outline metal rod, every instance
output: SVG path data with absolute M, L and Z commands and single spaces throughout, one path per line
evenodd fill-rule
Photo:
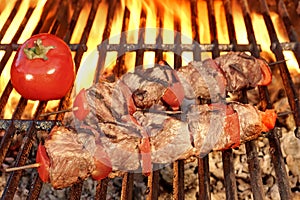
M 288 200 L 292 199 L 290 187 L 287 174 L 285 165 L 280 145 L 280 141 L 278 137 L 279 133 L 281 136 L 281 128 L 276 127 L 268 136 L 269 140 L 270 148 L 271 159 L 274 166 L 275 171 L 277 178 L 277 183 L 279 187 L 279 191 L 281 199 L 284 200 Z
M 79 0 L 78 2 L 77 0 L 76 6 L 73 13 L 69 24 L 68 25 L 67 31 L 65 33 L 63 39 L 66 43 L 70 43 L 69 42 L 71 39 L 71 37 L 73 33 L 77 22 L 79 17 L 84 4 L 85 0 Z
M 255 142 L 256 141 L 250 141 L 245 144 L 246 148 L 247 156 L 247 161 L 250 174 L 250 180 L 252 193 L 255 200 L 263 200 L 265 195 L 264 194 L 263 185 L 262 181 L 261 172 L 260 163 L 258 159 L 257 146 Z
M 153 170 L 149 177 L 148 178 L 148 184 L 149 192 L 146 199 L 149 200 L 157 200 L 159 195 L 159 176 L 160 170 L 158 169 L 156 169 L 156 164 L 153 164 Z
M 127 43 L 127 33 L 129 24 L 130 12 L 128 8 L 126 7 L 125 6 L 124 17 L 123 15 L 122 31 L 120 41 L 120 47 L 118 51 L 116 63 L 116 65 L 114 68 L 113 72 L 115 76 L 119 77 L 124 74 L 127 70 L 125 64 L 125 54 L 126 50 L 122 47 Z
M 96 188 L 95 200 L 106 200 L 107 193 L 107 189 L 109 181 L 109 178 L 108 177 L 99 181 L 98 182 Z
M 173 199 L 176 200 L 183 200 L 184 198 L 184 160 L 178 160 L 173 163 Z
M 298 42 L 298 35 L 295 29 L 292 24 L 290 17 L 284 2 L 283 0 L 276 0 L 278 5 L 278 11 L 281 17 L 285 27 L 287 31 L 287 34 L 291 42 L 299 43 Z M 299 65 L 300 61 L 300 45 L 298 44 L 297 46 L 296 44 L 293 50 L 294 55 Z
M 182 52 L 183 51 L 193 51 L 193 52 L 198 48 L 203 52 L 210 52 L 214 51 L 216 44 L 200 44 L 196 43 L 190 44 L 144 44 L 141 45 L 137 44 L 130 44 L 126 43 L 121 47 L 124 48 L 126 52 L 133 52 L 139 50 L 137 49 L 142 49 L 145 51 L 154 51 L 161 50 L 167 52 L 173 52 L 177 49 L 175 48 L 180 48 Z M 107 51 L 118 51 L 121 45 L 117 44 L 102 44 L 98 47 L 98 51 L 100 51 L 103 47 Z M 236 51 L 250 51 L 253 47 L 253 45 L 249 44 L 237 44 L 235 48 Z M 218 44 L 218 47 L 220 51 L 233 51 L 235 47 L 231 44 Z M 256 47 L 261 50 L 260 44 Z
M 143 9 L 142 8 L 140 19 L 140 23 L 138 33 L 138 45 L 137 43 L 138 48 L 136 52 L 135 69 L 141 69 L 143 68 L 142 64 L 143 65 L 144 54 L 144 50 L 143 48 L 139 48 L 145 43 L 145 35 L 146 17 L 146 11 Z
M 123 178 L 122 185 L 121 200 L 132 200 L 133 198 L 133 185 L 134 177 L 134 173 L 131 173 L 127 172 L 124 176 Z
M 70 189 L 69 195 L 69 199 L 72 200 L 79 200 L 81 199 L 81 195 L 82 191 L 83 181 L 80 181 L 80 182 L 73 185 L 72 186 Z
M 173 180 L 173 199 L 176 200 L 180 200 L 184 199 L 184 161 L 182 160 L 178 160 L 173 163 L 173 171 L 174 175 Z M 175 33 L 174 38 L 174 44 L 181 44 L 181 26 L 180 21 L 178 17 L 174 17 L 174 29 Z M 178 69 L 182 64 L 182 60 L 181 55 L 182 51 L 179 45 L 178 46 L 174 48 L 174 69 Z
M 198 172 L 199 190 L 199 195 L 198 199 L 201 200 L 209 200 L 211 199 L 210 186 L 210 181 L 209 162 L 209 157 L 207 154 L 206 156 L 202 158 L 198 158 Z
M 0 51 L 9 51 L 7 50 L 12 49 L 14 51 L 16 51 L 19 47 L 19 46 L 23 44 L 18 44 L 13 42 L 9 44 L 0 44 Z M 85 52 L 87 49 L 87 45 L 85 44 L 80 43 L 78 44 L 68 44 L 69 47 L 71 51 L 75 51 L 79 49 L 80 48 L 82 48 Z
M 111 1 L 108 10 L 108 15 L 107 13 L 106 23 L 102 37 L 102 42 L 99 46 L 98 44 L 99 57 L 96 70 L 95 72 L 94 83 L 97 83 L 99 80 L 101 76 L 104 69 L 104 67 L 107 51 L 108 39 L 110 35 L 111 31 L 112 24 L 118 3 L 117 1 Z
M 226 195 L 226 199 L 231 200 L 236 200 L 238 199 L 237 192 L 236 180 L 234 171 L 233 158 L 232 149 L 229 149 L 222 152 L 223 167 L 224 173 L 224 182 Z
M 248 166 L 250 175 L 250 180 L 251 188 L 253 195 L 254 199 L 259 200 L 265 199 L 264 198 L 264 190 L 262 180 L 262 176 L 261 169 L 259 163 L 257 149 L 256 143 L 251 141 L 245 144 L 246 148 Z M 250 43 L 253 47 L 253 49 L 251 49 L 251 54 L 256 57 L 259 57 L 259 49 L 255 47 L 257 45 L 255 37 L 249 10 L 248 3 L 247 1 L 243 0 L 240 1 L 240 2 L 243 12 L 243 16 L 244 18 L 247 31 L 247 36 Z M 240 99 L 242 103 L 248 103 L 247 95 L 247 91 L 242 91 Z
M 195 61 L 199 61 L 201 60 L 201 56 L 200 41 L 199 27 L 198 22 L 198 9 L 197 2 L 196 0 L 192 0 L 190 1 L 191 13 L 191 19 L 193 38 L 193 44 L 195 48 L 194 47 L 193 56 Z
M 34 177 L 30 186 L 29 193 L 27 197 L 27 200 L 37 200 L 39 199 L 39 195 L 42 188 L 43 184 L 42 180 L 40 179 L 37 173 L 36 173 Z

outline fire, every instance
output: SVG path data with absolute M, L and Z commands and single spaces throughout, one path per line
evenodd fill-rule
M 181 42 L 184 44 L 192 44 L 193 40 L 191 4 L 191 1 L 179 1 L 165 0 L 167 1 L 151 0 L 138 1 L 130 0 L 121 0 L 116 7 L 115 13 L 112 19 L 107 19 L 109 7 L 112 2 L 106 1 L 102 1 L 99 5 L 87 42 L 88 50 L 83 56 L 76 80 L 74 91 L 74 96 L 80 89 L 90 87 L 93 83 L 99 55 L 98 54 L 97 46 L 103 41 L 103 35 L 107 21 L 112 20 L 111 29 L 109 39 L 109 44 L 118 44 L 120 41 L 120 35 L 122 31 L 124 13 L 127 8 L 130 14 L 127 23 L 127 43 L 133 44 L 137 44 L 139 39 L 139 29 L 141 24 L 146 27 L 144 38 L 146 44 L 155 44 L 160 27 L 162 32 L 162 40 L 164 44 L 174 44 L 175 30 L 180 28 L 181 36 Z M 1 41 L 2 44 L 10 43 L 22 21 L 29 7 L 33 7 L 34 10 L 17 43 L 21 43 L 31 36 L 40 18 L 47 0 L 23 0 L 17 13 Z M 269 50 L 271 45 L 267 29 L 262 15 L 258 13 L 251 13 L 252 22 L 254 27 L 259 27 L 259 29 L 254 29 L 257 42 L 261 47 L 262 51 L 262 56 L 267 55 L 273 60 L 275 60 L 274 54 Z M 198 13 L 198 25 L 199 39 L 201 44 L 211 44 L 209 21 L 207 6 L 207 1 L 202 0 L 196 2 Z M 223 0 L 213 1 L 213 7 L 215 14 L 218 39 L 220 44 L 230 44 Z M 238 1 L 234 0 L 232 2 L 232 12 L 236 37 L 238 44 L 247 44 L 249 43 L 242 11 Z M 75 27 L 70 43 L 73 44 L 79 43 L 92 7 L 92 2 L 87 2 L 81 12 Z M 6 0 L 0 6 L 0 30 L 2 29 L 16 2 Z M 13 112 L 20 97 L 18 93 L 13 90 L 5 107 L 4 118 L 11 118 Z M 289 42 L 287 34 L 282 26 L 280 17 L 275 13 L 271 13 L 272 19 L 276 29 L 280 42 Z M 10 74 L 10 67 L 15 53 L 13 53 L 3 70 L 0 79 L 0 93 L 2 94 L 9 80 Z M 284 54 L 289 68 L 292 73 L 300 74 L 299 66 L 292 52 L 285 51 Z M 107 73 L 112 73 L 118 56 L 117 52 L 109 52 L 106 56 L 104 67 Z M 124 65 L 127 71 L 131 71 L 135 68 L 136 52 L 127 52 L 125 55 L 125 61 Z M 152 67 L 155 61 L 155 52 L 145 52 L 143 59 L 143 67 Z M 29 101 L 23 118 L 32 118 L 34 112 L 35 108 L 39 103 L 35 101 Z M 182 66 L 193 60 L 193 52 L 182 52 Z M 162 57 L 172 66 L 174 66 L 174 52 L 165 52 Z M 47 109 L 51 110 L 57 106 L 58 101 L 52 101 L 47 104 Z M 211 53 L 203 52 L 201 54 L 202 59 L 211 57 Z M 3 58 L 4 52 L 0 51 L 0 59 Z M 71 14 L 74 10 L 70 6 Z M 141 17 L 142 12 L 145 16 Z

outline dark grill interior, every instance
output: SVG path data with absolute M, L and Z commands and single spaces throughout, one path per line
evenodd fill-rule
M 138 33 L 138 40 L 136 44 L 128 43 L 126 35 L 122 34 L 119 44 L 111 44 L 106 40 L 111 36 L 116 14 L 122 15 L 122 32 L 128 30 L 130 18 L 135 11 L 131 11 L 130 8 L 118 1 L 101 2 L 101 0 L 88 1 L 82 0 L 74 1 L 56 0 L 46 2 L 36 26 L 32 28 L 34 34 L 45 32 L 54 34 L 62 38 L 70 47 L 73 53 L 76 70 L 78 70 L 87 49 L 92 29 L 96 29 L 94 24 L 97 14 L 103 10 L 107 11 L 107 16 L 103 17 L 104 29 L 98 31 L 97 36 L 104 42 L 98 46 L 99 58 L 95 74 L 94 82 L 98 81 L 99 75 L 104 72 L 105 62 L 108 52 L 117 52 L 117 59 L 112 72 L 118 76 L 126 72 L 129 67 L 125 65 L 127 52 L 135 52 L 135 66 L 143 65 L 144 52 L 155 52 L 155 62 L 165 58 L 165 54 L 170 51 L 174 53 L 174 69 L 182 66 L 182 59 L 180 55 L 184 52 L 191 52 L 194 60 L 201 60 L 201 54 L 209 52 L 212 58 L 218 57 L 222 52 L 233 51 L 246 51 L 259 58 L 261 54 L 261 44 L 258 44 L 254 30 L 260 27 L 255 27 L 251 19 L 250 2 L 245 0 L 235 1 L 226 0 L 222 1 L 199 1 L 193 0 L 187 1 L 190 6 L 192 37 L 194 44 L 184 44 L 180 34 L 174 34 L 174 44 L 163 45 L 163 33 L 158 31 L 155 44 L 145 44 L 145 29 L 140 29 Z M 35 136 L 38 130 L 50 131 L 55 124 L 60 124 L 66 113 L 59 113 L 50 117 L 40 115 L 51 110 L 58 111 L 68 109 L 73 101 L 71 92 L 61 100 L 52 109 L 48 102 L 38 102 L 32 116 L 26 118 L 26 111 L 34 109 L 28 100 L 22 97 L 15 102 L 12 115 L 10 119 L 5 118 L 4 111 L 14 98 L 9 98 L 14 88 L 9 80 L 6 85 L 1 83 L 2 92 L 0 100 L 0 128 L 4 131 L 0 147 L 0 163 L 4 162 L 15 135 L 24 134 L 14 165 L 23 166 L 32 155 L 36 146 Z M 271 42 L 270 49 L 278 62 L 276 66 L 280 71 L 280 75 L 295 123 L 295 140 L 300 137 L 300 112 L 299 95 L 285 61 L 284 51 L 293 51 L 298 64 L 300 60 L 300 52 L 297 33 L 298 29 L 292 22 L 287 8 L 292 2 L 278 0 L 272 4 L 264 0 L 260 0 L 256 5 L 262 16 Z M 19 39 L 38 4 L 32 1 L 10 42 L 2 41 L 17 13 L 21 8 L 24 1 L 16 0 L 10 13 L 0 31 L 0 51 L 4 53 L 0 63 L 0 71 L 2 77 L 4 69 L 9 68 L 9 60 L 13 55 L 19 45 Z M 278 186 L 281 199 L 291 199 L 292 195 L 280 146 L 279 136 L 282 132 L 279 126 L 266 136 L 269 141 L 271 158 L 276 174 L 276 182 Z M 255 141 L 245 143 L 253 199 L 264 199 L 265 195 L 257 149 L 257 145 Z M 222 158 L 224 174 L 224 183 L 227 199 L 238 199 L 238 192 L 235 175 L 232 150 L 227 150 L 222 153 Z M 202 159 L 198 158 L 198 179 L 199 185 L 197 199 L 211 199 L 209 161 L 209 155 Z M 185 161 L 180 160 L 173 163 L 173 199 L 184 199 L 184 169 Z M 228 32 L 229 44 L 221 43 L 218 34 L 215 7 L 215 3 L 221 3 L 225 11 L 226 23 Z M 237 31 L 234 22 L 232 4 L 237 5 L 241 8 L 246 29 L 245 34 L 248 40 L 248 44 L 239 44 L 237 40 Z M 1 199 L 13 199 L 22 176 L 22 171 L 11 172 L 4 191 Z M 280 19 L 284 26 L 282 28 L 288 33 L 289 41 L 284 43 L 280 42 L 269 10 L 270 5 L 274 7 L 279 11 Z M 148 188 L 145 195 L 146 199 L 158 199 L 160 178 L 159 170 L 153 172 L 148 178 Z M 210 43 L 202 43 L 199 21 L 202 17 L 200 3 L 207 9 L 210 34 Z M 122 180 L 122 186 L 121 199 L 133 199 L 134 182 L 134 173 L 126 173 Z M 34 179 L 30 181 L 28 199 L 38 199 L 43 184 L 36 174 Z M 270 100 L 270 94 L 267 87 L 259 87 L 259 93 L 261 109 L 272 108 L 273 106 Z M 87 19 L 82 26 L 82 32 L 76 43 L 70 43 L 76 26 L 83 9 L 88 15 Z M 96 192 L 93 196 L 97 199 L 106 199 L 107 189 L 110 179 L 107 178 L 97 183 Z M 69 194 L 69 199 L 80 199 L 83 182 L 70 187 Z M 142 7 L 139 24 L 139 28 L 146 28 L 147 10 Z M 157 12 L 156 27 L 165 27 L 163 12 Z M 180 33 L 183 29 L 179 16 L 174 16 L 174 30 Z M 247 91 L 242 91 L 239 100 L 244 103 L 248 103 Z

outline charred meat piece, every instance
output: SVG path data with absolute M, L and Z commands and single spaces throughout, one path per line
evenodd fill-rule
M 178 72 L 181 82 L 182 83 L 187 96 L 186 97 L 190 99 L 198 98 L 209 99 L 213 102 L 217 102 L 226 98 L 226 93 L 225 88 L 227 83 L 222 72 L 218 67 L 214 61 L 210 59 L 208 59 L 202 62 L 198 62 L 194 61 L 189 63 L 189 64 L 178 69 Z M 193 93 L 188 92 L 191 86 Z
M 141 138 L 140 131 L 131 125 L 120 124 L 112 123 L 99 123 L 99 127 L 101 131 L 101 135 L 99 139 L 101 142 L 111 161 L 114 170 L 118 170 L 127 171 L 136 170 L 139 168 L 140 164 L 139 151 L 138 146 L 140 142 Z
M 226 89 L 230 92 L 234 92 L 242 89 L 243 88 L 247 88 L 256 87 L 259 82 L 262 78 L 261 65 L 262 64 L 258 59 L 243 52 L 231 52 L 216 58 L 215 61 L 218 65 L 224 72 L 226 79 L 228 83 Z
M 188 124 L 182 121 L 172 117 L 159 113 L 149 113 L 137 112 L 133 115 L 137 120 L 137 121 L 144 129 L 148 133 L 151 146 L 151 158 L 152 162 L 157 163 L 170 163 L 178 159 L 179 159 L 192 149 L 190 137 L 190 133 L 188 129 Z
M 221 137 L 224 136 L 225 119 L 226 115 L 226 107 L 215 108 L 208 105 L 195 105 L 191 106 L 189 111 L 187 114 L 187 122 L 192 136 L 194 147 L 193 151 L 190 153 L 193 155 L 198 155 L 202 157 L 208 154 L 212 150 L 216 147 L 216 145 L 220 146 L 222 144 L 218 144 Z
M 261 111 L 260 111 L 255 107 L 249 104 L 242 104 L 237 102 L 233 102 L 230 104 L 232 107 L 238 114 L 239 121 L 241 133 L 241 141 L 249 141 L 255 139 L 260 135 L 263 130 L 263 121 L 261 115 Z
M 197 155 L 204 156 L 212 150 L 222 150 L 237 147 L 242 143 L 255 139 L 264 131 L 267 131 L 275 127 L 276 115 L 273 110 L 268 110 L 265 112 L 260 111 L 255 107 L 249 104 L 241 104 L 236 102 L 232 102 L 227 105 L 216 104 L 214 105 L 198 105 L 192 106 L 187 114 L 187 121 L 192 137 L 195 149 L 189 155 Z M 268 115 L 271 122 L 264 122 L 262 115 Z M 264 123 L 273 124 L 267 128 L 269 129 L 264 130 Z
M 49 167 L 50 182 L 53 187 L 57 189 L 67 187 L 80 181 L 86 179 L 95 168 L 93 155 L 90 152 L 94 151 L 91 147 L 94 145 L 89 145 L 88 150 L 85 146 L 81 139 L 79 139 L 78 135 L 73 129 L 69 129 L 65 127 L 61 126 L 59 127 L 55 127 L 51 132 L 48 139 L 46 139 L 45 143 L 45 147 L 48 155 L 50 159 L 50 169 Z
M 156 104 L 162 104 L 163 101 L 173 109 L 178 109 L 184 97 L 184 91 L 179 79 L 177 75 L 175 70 L 170 67 L 166 65 L 157 65 L 152 68 L 136 70 L 136 72 L 132 73 L 128 73 L 123 76 L 122 79 L 127 86 L 129 87 L 133 94 L 133 99 L 136 106 L 142 109 L 147 109 Z
M 135 106 L 131 96 L 132 95 L 129 88 L 127 86 L 123 81 L 119 80 L 119 81 L 112 83 L 107 82 L 103 81 L 93 85 L 85 91 L 85 103 L 89 106 L 89 111 L 83 120 L 86 124 L 96 129 L 96 125 L 100 122 L 114 122 L 119 121 L 121 117 L 128 114 L 132 114 L 135 110 Z

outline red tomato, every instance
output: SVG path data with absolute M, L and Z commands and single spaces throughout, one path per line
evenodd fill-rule
M 75 77 L 74 65 L 70 49 L 63 40 L 53 35 L 46 33 L 42 33 L 33 36 L 26 41 L 18 49 L 12 64 L 11 71 L 11 80 L 12 84 L 16 90 L 18 92 L 25 98 L 33 100 L 50 100 L 59 99 L 65 96 L 66 94 L 72 87 Z

